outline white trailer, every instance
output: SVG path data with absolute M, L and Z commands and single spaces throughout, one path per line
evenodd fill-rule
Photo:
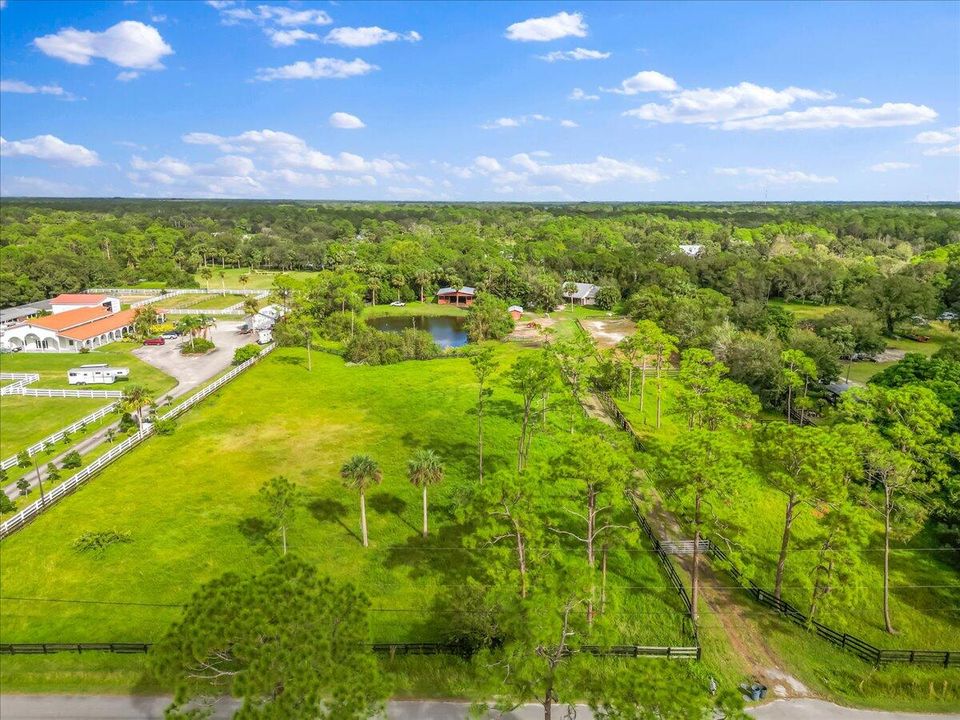
M 117 378 L 125 378 L 129 377 L 129 368 L 110 367 L 106 364 L 89 364 L 75 368 L 71 368 L 68 372 L 68 384 L 73 385 L 96 384 L 113 384 Z
M 272 334 L 271 330 L 260 330 L 257 334 L 257 340 L 258 344 L 263 345 L 269 344 L 273 341 Z

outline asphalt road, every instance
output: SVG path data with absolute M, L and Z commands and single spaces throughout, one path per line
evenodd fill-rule
M 0 718 L 6 720 L 161 720 L 168 701 L 165 697 L 89 696 L 51 695 L 0 695 Z M 824 701 L 809 699 L 777 700 L 751 710 L 751 714 L 759 720 L 960 720 L 960 714 L 942 715 L 885 712 L 844 708 Z M 468 703 L 433 701 L 392 701 L 387 705 L 386 720 L 465 720 L 469 707 Z M 530 704 L 502 716 L 490 713 L 489 718 L 501 717 L 505 720 L 541 720 L 544 716 L 542 706 Z M 229 703 L 221 703 L 214 717 L 220 720 L 229 718 L 235 706 Z M 587 707 L 577 706 L 575 720 L 592 720 L 593 716 Z M 567 707 L 556 708 L 553 717 L 559 720 L 575 717 L 567 714 Z

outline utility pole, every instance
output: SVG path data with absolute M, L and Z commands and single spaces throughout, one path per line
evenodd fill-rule
M 45 497 L 41 474 L 39 468 L 36 458 L 38 456 L 34 455 L 33 458 L 38 481 L 41 498 L 41 505 L 45 507 Z

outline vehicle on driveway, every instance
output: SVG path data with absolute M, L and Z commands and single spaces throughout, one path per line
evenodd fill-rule
M 395 307 L 404 307 L 406 303 L 398 300 L 399 301 L 394 301 L 390 303 L 390 306 Z
M 160 336 L 162 340 L 175 340 L 180 337 L 178 333 L 170 332 L 172 333 L 165 333 Z
M 149 338 L 144 340 L 143 344 L 148 346 L 152 346 L 165 345 L 166 340 L 162 337 L 156 337 L 154 338 Z

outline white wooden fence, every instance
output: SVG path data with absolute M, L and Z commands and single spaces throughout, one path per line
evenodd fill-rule
M 117 390 L 97 390 L 49 389 L 21 387 L 13 394 L 36 397 L 77 398 L 94 398 L 101 399 L 118 398 L 122 397 L 122 392 Z
M 34 373 L 0 373 L 0 380 L 13 380 L 12 384 L 0 387 L 0 395 L 9 395 L 22 394 L 21 391 L 24 387 L 39 380 L 39 375 Z
M 76 490 L 91 477 L 114 460 L 121 456 L 150 436 L 153 432 L 153 426 L 145 422 L 144 427 L 49 492 L 45 497 L 34 502 L 0 525 L 0 540 L 21 528 L 58 500 Z M 275 346 L 271 344 L 264 347 L 259 355 L 238 366 L 199 392 L 195 394 L 160 417 L 161 420 L 174 419 L 222 387 L 271 352 Z
M 26 453 L 31 457 L 42 450 L 49 443 L 59 442 L 66 435 L 72 433 L 91 423 L 96 422 L 116 409 L 118 403 L 114 402 L 101 408 L 70 425 L 50 435 L 25 449 Z M 6 470 L 16 465 L 18 456 L 14 455 L 0 462 L 0 469 Z

